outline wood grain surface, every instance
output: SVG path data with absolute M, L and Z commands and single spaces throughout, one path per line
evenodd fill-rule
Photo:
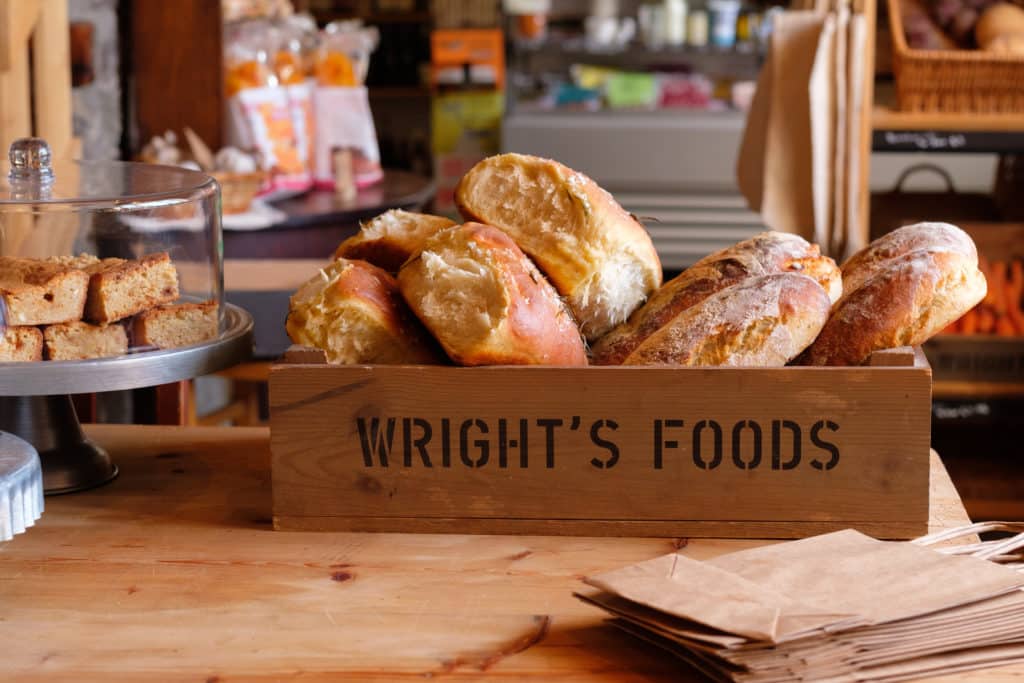
M 574 534 L 798 537 L 854 525 L 886 538 L 909 538 L 923 533 L 927 519 L 930 370 L 908 350 L 888 354 L 892 367 L 821 368 L 509 367 L 474 368 L 281 364 L 271 368 L 270 401 L 274 520 L 278 528 L 359 531 L 438 531 L 453 525 L 473 532 Z
M 580 577 L 678 550 L 702 559 L 762 542 L 708 539 L 437 535 L 283 532 L 271 530 L 268 430 L 261 428 L 191 428 L 90 426 L 88 435 L 109 449 L 122 472 L 108 487 L 48 500 L 40 523 L 0 548 L 0 679 L 14 681 L 168 681 L 172 682 L 457 680 L 462 681 L 684 681 L 701 679 L 673 659 L 602 624 L 602 613 L 572 598 Z M 931 530 L 966 524 L 965 512 L 937 456 L 931 462 Z M 1004 680 L 990 671 L 957 679 L 981 681 Z

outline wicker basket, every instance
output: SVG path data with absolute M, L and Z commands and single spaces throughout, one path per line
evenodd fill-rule
M 1024 110 L 1024 56 L 976 50 L 927 50 L 911 49 L 907 44 L 901 16 L 899 0 L 888 0 L 889 13 L 893 46 L 893 64 L 899 109 L 903 111 L 957 113 L 1019 113 Z
M 250 173 L 244 173 L 221 171 L 214 171 L 209 174 L 219 183 L 221 189 L 222 213 L 227 214 L 243 213 L 248 211 L 254 198 L 261 188 L 266 178 L 266 174 L 261 171 Z

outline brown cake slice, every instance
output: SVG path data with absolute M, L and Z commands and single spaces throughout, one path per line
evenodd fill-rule
M 37 327 L 7 327 L 0 336 L 0 362 L 14 362 L 37 361 L 42 360 L 43 340 L 43 333 Z
M 94 323 L 108 323 L 124 319 L 158 305 L 174 301 L 179 295 L 177 272 L 167 253 L 163 252 L 145 256 L 137 260 L 126 260 L 115 258 L 82 262 L 83 271 L 90 275 L 87 300 L 84 315 L 85 319 Z
M 218 331 L 217 303 L 210 301 L 202 303 L 190 303 L 162 305 L 142 313 L 135 318 L 133 324 L 133 341 L 136 346 L 153 346 L 161 349 L 176 348 L 195 344 L 216 338 Z
M 33 259 L 12 257 L 0 257 L 0 300 L 4 304 L 0 314 L 0 320 L 11 326 L 23 326 L 53 324 L 79 320 L 83 315 L 89 280 L 88 274 L 67 264 Z
M 121 324 L 95 325 L 83 322 L 71 322 L 47 326 L 43 332 L 47 357 L 50 361 L 93 359 L 121 355 L 127 353 L 128 347 L 127 333 Z

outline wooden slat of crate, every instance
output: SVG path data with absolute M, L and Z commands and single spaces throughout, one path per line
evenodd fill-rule
M 907 537 L 923 531 L 927 515 L 930 370 L 920 362 L 910 367 L 740 369 L 606 368 L 478 368 L 294 365 L 277 365 L 271 371 L 271 412 L 275 525 L 279 528 L 392 531 L 461 531 L 465 532 L 794 537 L 849 525 L 888 537 Z M 700 421 L 715 421 L 722 431 L 721 462 L 710 468 L 715 458 L 713 426 L 702 427 L 699 459 L 694 454 L 694 434 Z M 373 444 L 374 419 L 379 437 L 394 429 L 386 468 Z M 789 470 L 781 466 L 792 460 L 792 435 L 787 420 L 800 430 L 801 461 Z M 761 431 L 760 463 L 748 470 L 755 454 L 754 431 Z M 525 466 L 519 446 L 524 425 L 528 444 Z M 773 463 L 774 430 L 780 433 L 778 463 Z M 840 457 L 834 467 L 826 442 L 836 445 Z M 734 458 L 734 431 L 740 439 Z

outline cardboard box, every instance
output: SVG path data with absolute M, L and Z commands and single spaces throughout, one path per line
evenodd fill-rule
M 876 353 L 871 367 L 766 369 L 634 367 L 482 367 L 335 366 L 304 361 L 274 365 L 269 379 L 274 523 L 276 529 L 649 536 L 798 537 L 851 526 L 881 537 L 908 538 L 927 532 L 931 371 L 919 349 Z

